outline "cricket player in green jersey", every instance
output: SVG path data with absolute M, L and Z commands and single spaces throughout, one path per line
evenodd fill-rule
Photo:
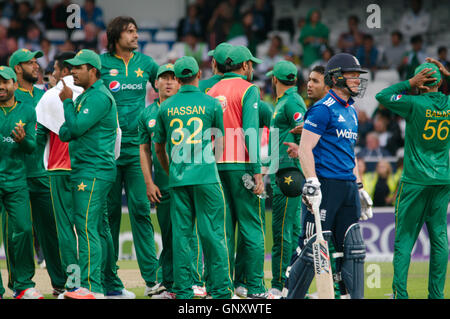
M 169 188 L 168 177 L 161 166 L 156 156 L 153 138 L 156 123 L 156 119 L 161 103 L 178 92 L 180 86 L 175 77 L 173 64 L 164 64 L 158 70 L 155 86 L 158 90 L 159 98 L 152 104 L 146 107 L 141 114 L 139 121 L 139 130 L 141 165 L 147 187 L 147 196 L 151 202 L 155 204 L 157 216 L 161 231 L 163 249 L 160 255 L 159 263 L 162 270 L 162 280 L 159 286 L 155 286 L 153 290 L 146 288 L 145 295 L 152 296 L 153 299 L 175 299 L 175 295 L 172 291 L 173 280 L 172 235 L 172 228 L 170 214 L 170 192 Z M 193 288 L 195 297 L 206 297 L 206 292 L 204 287 L 202 272 L 203 267 L 201 246 L 199 236 L 197 230 L 197 223 L 195 223 L 192 248 L 192 275 L 194 284 Z M 154 180 L 152 176 L 152 167 L 153 165 Z
M 10 67 L 0 66 L 0 142 L 2 153 L 0 160 L 0 211 L 4 216 L 5 225 L 3 234 L 8 272 L 9 287 L 14 291 L 14 299 L 43 299 L 42 295 L 34 288 L 35 284 L 32 280 L 35 273 L 31 213 L 26 175 L 25 157 L 33 153 L 36 147 L 35 133 L 36 117 L 34 106 L 25 102 L 16 99 L 14 93 L 18 86 L 16 74 Z M 5 292 L 0 280 L 0 298 Z
M 281 291 L 284 286 L 286 268 L 288 267 L 292 254 L 296 247 L 297 241 L 295 234 L 299 235 L 299 231 L 293 228 L 300 225 L 301 199 L 300 193 L 295 197 L 289 197 L 284 194 L 279 183 L 294 184 L 294 174 L 288 174 L 282 180 L 278 180 L 278 175 L 286 171 L 301 171 L 299 160 L 289 157 L 286 142 L 299 144 L 301 135 L 295 135 L 289 132 L 302 123 L 306 109 L 304 101 L 298 93 L 296 85 L 297 75 L 297 68 L 291 61 L 279 61 L 272 70 L 265 75 L 271 78 L 273 87 L 277 97 L 277 101 L 270 127 L 272 134 L 278 133 L 278 141 L 270 139 L 270 150 L 275 156 L 271 158 L 270 175 L 273 192 L 272 232 L 273 236 L 272 259 L 272 288 L 270 292 L 277 297 L 281 297 Z M 302 180 L 297 182 L 302 184 Z M 295 176 L 303 176 L 298 174 Z
M 208 56 L 212 56 L 211 67 L 213 72 L 213 76 L 208 79 L 202 80 L 199 83 L 199 88 L 201 92 L 207 93 L 209 90 L 211 88 L 223 78 L 223 74 L 226 72 L 225 65 L 225 61 L 227 57 L 227 52 L 232 46 L 231 44 L 224 42 L 217 45 L 216 49 L 208 51 Z
M 62 292 L 67 278 L 65 272 L 62 268 L 56 231 L 56 224 L 51 205 L 51 200 L 49 178 L 47 171 L 44 165 L 44 152 L 47 142 L 47 137 L 46 130 L 41 124 L 37 123 L 36 141 L 37 146 L 34 152 L 30 155 L 26 157 L 27 178 L 33 219 L 33 227 L 36 232 L 36 236 L 43 253 L 46 263 L 47 270 L 50 277 L 54 295 L 56 296 Z M 35 108 L 45 92 L 33 85 L 38 81 L 39 67 L 36 59 L 43 56 L 41 51 L 32 52 L 26 49 L 21 49 L 14 52 L 11 56 L 9 62 L 10 67 L 16 72 L 18 83 L 18 88 L 15 93 L 17 99 L 31 105 Z
M 107 195 L 115 181 L 116 171 L 115 161 L 118 125 L 117 110 L 114 99 L 100 79 L 101 62 L 99 56 L 91 50 L 80 50 L 74 58 L 65 61 L 73 66 L 71 72 L 74 79 L 74 84 L 83 88 L 84 92 L 73 101 L 73 93 L 63 80 L 64 87 L 59 95 L 64 104 L 64 112 L 65 122 L 60 129 L 59 134 L 62 142 L 69 142 L 69 149 L 72 171 L 71 175 L 74 218 L 78 239 L 79 262 L 81 278 L 80 287 L 63 295 L 68 299 L 102 299 L 106 296 L 111 299 L 122 298 L 131 299 L 135 296 L 124 288 L 116 273 L 112 274 L 106 273 L 111 270 L 106 267 L 115 262 L 114 250 L 109 225 L 107 207 Z M 108 279 L 116 277 L 113 282 Z
M 215 157 L 221 154 L 223 130 L 222 108 L 218 101 L 200 92 L 198 82 L 201 76 L 197 62 L 191 57 L 184 57 L 177 60 L 174 67 L 176 77 L 181 85 L 179 92 L 162 103 L 157 117 L 154 139 L 157 156 L 160 163 L 169 176 L 169 187 L 171 187 L 171 212 L 173 240 L 174 293 L 178 299 L 193 298 L 191 267 L 191 241 L 194 225 L 196 219 L 205 259 L 205 265 L 208 270 L 209 292 L 213 298 L 230 298 L 233 293 L 229 255 L 226 236 L 226 215 L 225 198 L 217 169 Z M 212 136 L 214 136 L 215 156 L 213 153 Z M 170 156 L 170 165 L 166 150 L 166 142 Z
M 395 236 L 393 266 L 394 272 L 392 288 L 395 299 L 408 299 L 407 286 L 408 272 L 412 250 L 423 224 L 426 224 L 430 240 L 430 259 L 428 293 L 428 299 L 443 299 L 448 259 L 447 212 L 450 196 L 450 161 L 449 157 L 450 143 L 449 133 L 450 129 L 450 106 L 449 97 L 437 91 L 442 82 L 442 76 L 438 68 L 435 64 L 427 62 L 416 68 L 414 77 L 384 89 L 376 95 L 376 99 L 383 105 L 395 113 L 405 118 L 406 122 L 404 160 L 404 167 L 397 194 L 395 206 Z M 420 95 L 404 95 L 410 89 L 419 89 Z
M 150 204 L 146 194 L 146 186 L 140 164 L 139 154 L 138 121 L 139 115 L 145 107 L 146 86 L 149 82 L 153 85 L 156 78 L 156 74 L 159 67 L 152 58 L 137 51 L 138 47 L 137 25 L 133 18 L 127 17 L 117 17 L 111 21 L 107 28 L 108 46 L 108 52 L 101 55 L 102 68 L 101 77 L 105 85 L 111 92 L 116 102 L 119 116 L 119 122 L 122 133 L 121 153 L 117 161 L 117 177 L 108 197 L 108 210 L 110 215 L 111 231 L 113 238 L 117 261 L 118 257 L 118 247 L 122 209 L 122 189 L 125 188 L 133 237 L 133 241 L 140 270 L 147 287 L 151 288 L 156 285 L 156 274 L 158 267 L 158 261 L 156 255 L 153 226 L 150 217 Z
M 229 240 L 228 247 L 234 248 L 235 229 L 237 224 L 238 237 L 242 235 L 242 240 L 238 240 L 244 247 L 237 249 L 236 264 L 240 263 L 240 258 L 245 264 L 245 274 L 239 278 L 246 278 L 247 298 L 268 298 L 264 282 L 264 244 L 265 236 L 261 198 L 257 197 L 264 192 L 264 186 L 261 169 L 259 137 L 259 111 L 260 93 L 258 88 L 250 82 L 253 77 L 253 64 L 263 62 L 254 57 L 245 46 L 234 46 L 228 51 L 226 62 L 227 71 L 222 79 L 208 91 L 208 95 L 212 96 L 219 100 L 224 110 L 223 115 L 225 131 L 224 146 L 224 152 L 217 164 L 227 200 L 227 236 Z M 245 173 L 253 177 L 255 186 L 252 190 L 246 188 L 242 179 Z M 234 270 L 234 251 L 230 255 L 231 265 Z

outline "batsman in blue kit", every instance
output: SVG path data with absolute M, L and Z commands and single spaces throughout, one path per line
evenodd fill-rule
M 348 295 L 353 299 L 364 298 L 364 270 L 365 248 L 358 222 L 360 218 L 366 220 L 372 216 L 372 201 L 364 189 L 359 176 L 356 162 L 354 148 L 358 135 L 358 124 L 357 113 L 353 105 L 353 97 L 363 95 L 367 80 L 360 78 L 360 73 L 365 73 L 355 56 L 341 52 L 330 59 L 325 69 L 325 83 L 331 88 L 326 96 L 311 107 L 306 113 L 303 131 L 300 143 L 300 162 L 305 178 L 302 198 L 303 202 L 302 209 L 304 213 L 297 257 L 291 266 L 289 273 L 287 299 L 304 298 L 314 276 L 312 250 L 312 244 L 316 239 L 314 218 L 311 207 L 319 207 L 320 217 L 324 237 L 329 243 L 334 280 L 338 284 L 341 295 Z

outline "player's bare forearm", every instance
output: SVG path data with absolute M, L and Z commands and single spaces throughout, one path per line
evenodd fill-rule
M 163 168 L 167 175 L 169 175 L 169 162 L 167 153 L 165 148 L 166 144 L 155 143 L 155 150 L 158 160 Z
M 362 182 L 362 176 L 360 176 L 358 168 L 358 164 L 356 156 L 355 157 L 355 166 L 353 170 L 353 172 L 356 177 L 356 182 L 358 183 Z
M 152 177 L 151 170 L 152 165 L 151 152 L 149 144 L 141 144 L 140 147 L 140 159 L 141 167 L 144 177 L 145 182 L 147 186 L 154 184 Z
M 307 130 L 304 130 L 302 136 L 300 143 L 299 150 L 299 154 L 300 164 L 305 177 L 305 178 L 316 177 L 315 166 L 315 162 L 314 157 L 313 150 L 317 144 L 320 138 L 320 135 L 311 132 Z

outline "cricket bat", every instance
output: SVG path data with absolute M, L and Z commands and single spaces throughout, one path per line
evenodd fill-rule
M 313 207 L 313 213 L 315 218 L 316 234 L 316 240 L 312 246 L 313 251 L 314 267 L 316 283 L 317 290 L 319 299 L 335 299 L 333 278 L 332 274 L 328 244 L 324 239 L 322 232 L 320 213 L 319 207 Z

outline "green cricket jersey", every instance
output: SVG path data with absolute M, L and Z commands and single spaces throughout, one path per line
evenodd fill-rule
M 211 77 L 207 79 L 201 80 L 199 83 L 199 88 L 201 92 L 206 93 L 217 83 L 223 78 L 223 75 L 220 75 L 216 74 Z
M 25 162 L 27 173 L 27 177 L 29 178 L 47 176 L 47 171 L 44 165 L 44 152 L 47 141 L 47 134 L 46 134 L 43 126 L 37 123 L 36 130 L 36 148 L 34 152 L 25 158 Z M 29 91 L 20 87 L 15 91 L 15 98 L 21 101 L 36 108 L 39 101 L 45 92 L 37 87 L 33 87 L 33 91 Z
M 1 152 L 0 161 L 0 187 L 27 187 L 26 174 L 25 158 L 35 151 L 36 145 L 36 114 L 33 105 L 17 100 L 15 105 L 11 107 L 0 107 L 0 148 Z M 25 139 L 19 144 L 14 141 L 12 132 L 17 125 L 22 125 L 26 134 Z
M 404 151 L 404 166 L 401 181 L 409 183 L 424 185 L 441 185 L 450 184 L 450 161 L 449 157 L 450 143 L 449 132 L 450 134 L 450 98 L 440 92 L 427 93 L 415 96 L 409 95 L 403 95 L 401 93 L 411 89 L 409 81 L 405 81 L 389 87 L 383 90 L 376 95 L 376 99 L 383 105 L 395 113 L 405 118 L 406 122 L 405 142 Z
M 270 127 L 270 123 L 273 115 L 274 109 L 272 105 L 266 101 L 260 100 L 259 107 L 259 120 L 260 128 L 266 127 Z
M 76 98 L 75 102 L 70 99 L 64 100 L 64 110 L 65 122 L 61 128 L 59 134 L 61 141 L 65 142 L 69 142 L 69 150 L 72 170 L 71 175 L 71 179 L 88 178 L 94 178 L 114 182 L 116 178 L 115 143 L 117 134 L 118 124 L 117 109 L 114 99 L 104 85 L 102 80 L 98 80 L 89 88 Z
M 211 142 L 211 135 L 215 129 L 220 130 L 220 135 L 224 133 L 222 108 L 219 101 L 201 92 L 197 87 L 184 84 L 176 94 L 162 103 L 157 118 L 154 139 L 154 143 L 168 143 L 170 163 L 169 176 L 169 186 L 174 187 L 215 183 L 220 181 Z
M 118 160 L 118 164 L 122 164 L 135 161 L 139 156 L 138 125 L 138 119 L 140 114 L 146 105 L 146 86 L 149 81 L 153 86 L 159 66 L 152 58 L 137 51 L 136 50 L 127 65 L 121 57 L 107 53 L 100 55 L 102 65 L 101 78 L 113 96 L 117 105 L 120 127 L 122 131 L 122 142 L 121 155 Z
M 138 129 L 139 131 L 139 140 L 140 144 L 146 144 L 151 143 L 151 147 L 152 161 L 154 172 L 154 180 L 155 184 L 159 187 L 161 191 L 168 190 L 169 179 L 166 173 L 162 167 L 156 155 L 154 143 L 153 138 L 155 132 L 156 124 L 156 119 L 159 111 L 160 105 L 158 98 L 154 103 L 146 107 L 142 112 L 139 119 Z
M 277 168 L 277 164 L 279 169 L 291 167 L 295 167 L 301 170 L 300 164 L 298 159 L 290 158 L 287 152 L 288 147 L 282 143 L 289 142 L 299 144 L 301 136 L 290 133 L 291 130 L 302 123 L 305 114 L 307 110 L 304 102 L 302 98 L 298 93 L 297 87 L 292 87 L 285 91 L 285 92 L 282 96 L 278 98 L 274 113 L 270 125 L 271 134 L 274 134 L 274 130 L 278 128 L 279 139 L 278 145 L 271 145 L 272 139 L 270 139 L 270 146 L 271 154 L 277 150 L 278 152 L 278 158 L 272 158 L 270 168 L 272 172 L 276 172 Z

